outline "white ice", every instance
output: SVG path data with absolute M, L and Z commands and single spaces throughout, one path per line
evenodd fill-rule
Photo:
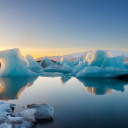
M 30 105 L 27 109 L 27 110 L 35 108 L 33 109 L 36 109 L 36 119 L 40 120 L 44 119 L 48 119 L 53 118 L 54 111 L 53 107 L 52 107 L 48 104 L 32 104 L 34 105 Z
M 4 102 L 0 102 L 0 117 L 5 116 L 10 113 L 12 113 L 12 110 L 9 103 L 2 101 Z
M 22 56 L 19 50 L 20 49 L 9 49 L 11 50 L 0 51 L 0 61 L 1 63 L 0 76 L 31 76 L 36 75 L 35 73 L 28 69 L 29 64 L 27 60 L 26 60 L 24 56 Z
M 22 117 L 13 117 L 9 115 L 8 118 L 10 122 L 15 123 L 21 123 L 23 119 Z
M 23 111 L 19 114 L 23 117 L 22 118 L 28 121 L 35 122 L 35 119 L 36 109 L 32 108 L 33 109 L 28 109 L 24 111 Z
M 3 123 L 1 125 L 0 123 L 0 128 L 12 128 L 12 125 L 11 124 Z

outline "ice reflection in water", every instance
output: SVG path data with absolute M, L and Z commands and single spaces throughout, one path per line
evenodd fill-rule
M 78 78 L 79 81 L 82 82 L 85 87 L 87 91 L 87 92 L 92 93 L 96 95 L 102 95 L 107 94 L 105 93 L 111 94 L 112 89 L 118 91 L 124 92 L 125 88 L 124 90 L 124 86 L 128 84 L 128 82 L 122 81 L 118 79 L 92 79 Z
M 28 87 L 32 86 L 34 82 L 37 78 L 38 77 L 1 77 L 0 80 L 0 100 L 8 100 L 19 99 L 20 96 L 23 91 Z M 87 92 L 92 93 L 96 95 L 102 95 L 107 94 L 105 93 L 111 94 L 112 89 L 118 91 L 124 92 L 124 86 L 128 84 L 128 82 L 123 81 L 118 79 L 89 79 L 81 78 L 77 78 L 85 87 L 87 91 Z M 62 76 L 60 79 L 62 83 L 63 84 L 64 84 L 69 81 L 70 81 L 71 77 L 67 76 Z
M 25 90 L 26 87 L 30 87 L 37 78 L 38 77 L 0 77 L 0 100 L 10 100 L 17 99 L 19 98 L 21 93 Z
M 36 78 L 30 77 L 21 78 L 21 77 L 17 78 L 15 77 L 11 78 L 4 77 L 6 78 L 0 78 L 0 98 L 1 100 L 5 99 L 12 103 L 16 104 L 15 112 L 19 112 L 23 110 L 23 106 L 34 103 L 48 103 L 53 106 L 55 111 L 54 118 L 54 122 L 50 123 L 47 127 L 51 128 L 55 127 L 60 128 L 66 128 L 71 127 L 76 128 L 80 127 L 81 128 L 87 127 L 96 128 L 111 128 L 115 127 L 118 128 L 128 126 L 128 121 L 127 123 L 128 115 L 128 101 L 127 103 L 128 95 L 128 82 L 123 81 L 116 79 L 78 79 L 73 77 L 71 78 L 67 76 L 61 77 L 40 77 Z M 40 128 L 44 125 L 39 124 Z

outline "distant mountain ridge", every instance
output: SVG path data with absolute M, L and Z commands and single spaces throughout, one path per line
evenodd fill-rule
M 73 60 L 80 58 L 86 58 L 84 57 L 88 54 L 86 53 L 93 51 L 92 49 L 91 51 L 83 52 L 76 52 L 71 54 L 60 56 L 47 56 L 50 60 L 59 61 L 60 61 L 60 60 L 62 57 L 67 59 L 71 61 L 75 61 Z M 111 53 L 113 57 L 118 56 L 124 55 L 126 57 L 125 60 L 126 61 L 128 61 L 128 51 L 124 51 L 112 50 L 103 50 L 107 52 L 111 52 Z M 39 57 L 41 58 L 37 58 L 36 61 L 39 61 L 43 59 L 45 57 Z

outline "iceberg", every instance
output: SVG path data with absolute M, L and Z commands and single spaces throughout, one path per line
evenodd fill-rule
M 55 64 L 53 62 L 46 57 L 42 60 L 41 61 L 41 66 L 44 68 L 48 67 L 50 65 Z
M 11 50 L 0 51 L 0 61 L 1 63 L 0 76 L 32 76 L 37 75 L 37 74 L 33 72 L 29 69 L 28 68 L 29 64 L 25 57 L 21 55 L 20 51 L 18 50 L 20 49 L 9 49 Z
M 68 59 L 62 58 L 61 58 L 60 62 L 63 66 L 66 65 L 69 67 L 72 67 L 73 69 L 74 66 L 72 62 L 67 60 Z
M 81 60 L 82 62 L 84 58 L 78 58 L 80 59 L 76 59 L 74 62 L 75 65 L 78 65 Z
M 128 70 L 128 62 L 124 62 L 125 69 L 126 67 Z
M 85 68 L 85 65 L 83 61 L 80 61 L 78 65 L 76 65 L 73 71 L 73 72 L 77 73 Z
M 102 64 L 103 69 L 104 68 L 109 67 L 113 67 L 122 69 L 126 69 L 124 65 L 124 62 L 125 56 L 118 56 L 116 57 L 106 58 L 104 62 Z
M 124 70 L 119 68 L 112 67 L 108 67 L 104 68 L 96 66 L 90 66 L 86 67 L 82 70 L 76 74 L 76 77 L 88 77 L 92 78 L 90 77 L 94 78 L 92 77 L 101 78 L 102 77 L 103 78 L 107 78 L 118 77 L 125 74 L 128 74 L 128 70 Z
M 68 59 L 63 58 L 62 57 L 60 61 L 61 65 L 63 65 L 62 69 L 67 70 L 69 70 L 69 72 L 72 72 L 74 67 L 73 63 L 72 62 L 67 60 Z
M 59 60 L 56 64 L 59 65 L 61 64 Z
M 77 77 L 94 77 L 101 78 L 101 77 L 103 78 L 118 77 L 122 75 L 128 74 L 128 69 L 126 67 L 126 63 L 124 66 L 124 61 L 125 57 L 124 56 L 120 56 L 112 57 L 111 56 L 110 52 L 106 53 L 105 51 L 97 50 L 98 51 L 88 52 L 88 53 L 83 61 L 83 63 L 81 62 L 74 68 L 74 72 L 77 73 L 76 76 Z
M 27 55 L 26 58 L 27 59 L 29 63 L 29 67 L 27 67 L 33 71 L 37 72 L 39 70 L 43 69 L 41 65 L 37 63 L 31 55 Z
M 111 56 L 104 51 L 100 50 L 97 50 L 93 52 L 88 52 L 88 53 L 85 58 L 86 60 L 87 62 L 88 60 L 88 65 L 91 66 L 96 66 L 101 67 L 103 62 L 104 62 L 106 58 L 110 57 Z

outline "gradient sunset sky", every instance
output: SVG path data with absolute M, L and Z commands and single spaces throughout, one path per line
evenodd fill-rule
M 99 49 L 128 51 L 128 0 L 0 0 L 0 50 L 8 49 L 13 48 L 19 48 L 24 55 L 29 54 L 35 58 L 43 56 L 47 56 L 62 55 L 71 53 L 76 52 L 80 52 Z

